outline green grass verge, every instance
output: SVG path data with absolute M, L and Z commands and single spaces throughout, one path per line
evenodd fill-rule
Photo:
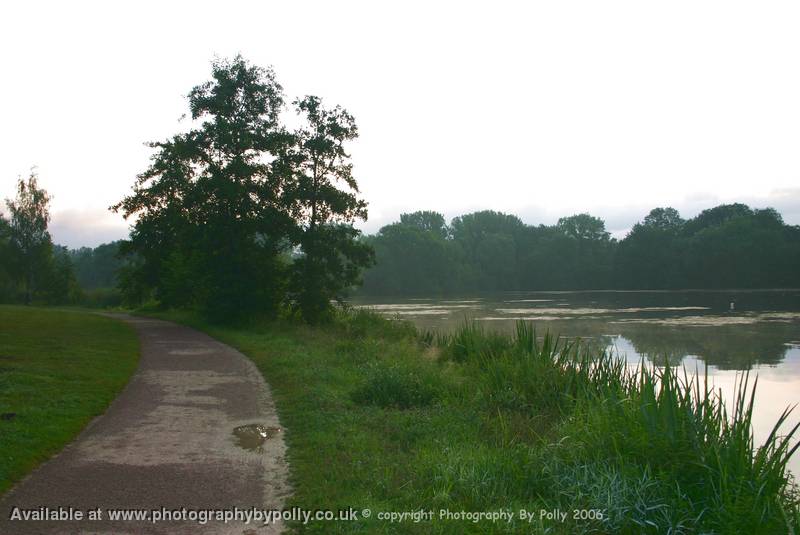
M 116 320 L 82 312 L 18 306 L 0 306 L 0 414 L 4 415 L 0 420 L 0 493 L 62 448 L 94 417 L 102 413 L 127 382 L 137 365 L 139 352 L 138 338 L 130 327 Z
M 250 356 L 270 383 L 286 433 L 294 494 L 288 505 L 311 509 L 370 509 L 372 517 L 354 522 L 319 522 L 295 528 L 306 533 L 655 533 L 787 533 L 798 527 L 798 496 L 785 470 L 789 444 L 777 437 L 760 451 L 750 439 L 747 385 L 733 414 L 726 414 L 720 401 L 705 393 L 701 384 L 683 381 L 677 374 L 652 370 L 634 376 L 607 355 L 581 355 L 579 348 L 559 346 L 553 338 L 538 339 L 529 327 L 521 324 L 515 336 L 494 335 L 468 324 L 453 336 L 420 335 L 408 324 L 393 323 L 366 312 L 343 314 L 334 324 L 315 328 L 289 323 L 267 323 L 238 328 L 209 326 L 192 315 L 174 313 L 161 315 L 202 329 Z M 440 520 L 441 510 L 453 512 L 505 511 L 513 513 L 513 521 Z M 393 522 L 377 518 L 379 512 L 432 511 L 434 520 Z M 533 513 L 532 519 L 520 519 L 520 509 Z

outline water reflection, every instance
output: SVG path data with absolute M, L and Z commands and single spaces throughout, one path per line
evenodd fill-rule
M 389 316 L 410 320 L 422 328 L 450 332 L 466 320 L 480 321 L 488 329 L 511 331 L 518 320 L 532 321 L 541 334 L 547 331 L 569 338 L 581 338 L 585 344 L 614 351 L 625 356 L 630 364 L 637 364 L 642 360 L 659 366 L 667 363 L 684 365 L 689 372 L 708 368 L 711 382 L 728 403 L 733 399 L 735 382 L 745 369 L 758 376 L 758 389 L 754 411 L 753 428 L 755 441 L 762 443 L 785 408 L 800 403 L 800 290 L 778 290 L 774 291 L 660 292 L 539 292 L 468 296 L 446 300 L 430 299 L 354 299 L 354 305 L 370 307 Z M 800 455 L 795 455 L 789 465 L 794 474 L 800 473 Z M 792 414 L 790 424 L 800 420 L 800 414 Z
M 759 323 L 745 326 L 735 325 L 699 328 L 695 327 L 689 328 L 661 327 L 650 325 L 630 325 L 620 326 L 616 340 L 617 344 L 621 343 L 620 339 L 624 337 L 626 344 L 626 352 L 630 358 L 645 358 L 661 366 L 667 359 L 672 363 L 678 363 L 687 357 L 698 357 L 709 365 L 724 370 L 751 370 L 754 366 L 765 365 L 777 366 L 786 359 L 791 346 L 787 345 L 797 334 L 798 325 L 784 324 Z
M 448 299 L 358 299 L 353 302 L 359 306 L 367 306 L 387 315 L 411 320 L 423 328 L 450 331 L 466 320 L 477 320 L 492 329 L 511 331 L 518 320 L 532 321 L 541 332 L 547 331 L 571 338 L 577 337 L 605 346 L 624 343 L 628 358 L 632 360 L 646 359 L 658 364 L 667 361 L 677 363 L 694 355 L 709 365 L 724 370 L 748 370 L 761 365 L 777 366 L 786 359 L 789 349 L 800 340 L 800 290 L 780 290 L 775 291 L 591 292 L 547 292 L 511 293 Z

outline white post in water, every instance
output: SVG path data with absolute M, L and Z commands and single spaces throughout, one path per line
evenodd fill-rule
M 734 311 L 735 309 L 735 302 L 731 301 L 730 304 L 730 311 Z

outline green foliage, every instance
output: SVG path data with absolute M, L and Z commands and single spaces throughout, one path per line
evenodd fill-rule
M 60 246 L 54 247 L 52 256 L 49 261 L 49 265 L 46 271 L 46 276 L 43 282 L 43 293 L 45 302 L 52 304 L 73 304 L 79 301 L 82 297 L 82 292 L 75 275 L 73 266 L 69 252 L 66 247 Z
M 163 307 L 196 308 L 219 320 L 234 320 L 251 315 L 275 315 L 282 306 L 294 300 L 308 321 L 319 319 L 329 311 L 331 301 L 358 281 L 361 268 L 371 263 L 371 250 L 357 239 L 360 233 L 352 227 L 353 220 L 366 218 L 366 203 L 356 198 L 357 187 L 344 143 L 358 134 L 353 117 L 339 107 L 325 109 L 318 98 L 309 96 L 294 103 L 305 124 L 292 133 L 281 122 L 280 114 L 284 107 L 283 91 L 271 69 L 263 69 L 238 58 L 213 63 L 212 80 L 194 88 L 188 96 L 192 122 L 190 131 L 150 145 L 155 151 L 150 168 L 139 176 L 132 193 L 111 208 L 127 216 L 138 216 L 129 240 L 119 247 L 128 260 L 118 273 L 125 302 L 154 298 Z
M 0 302 L 8 302 L 13 298 L 15 291 L 15 282 L 13 276 L 13 269 L 11 265 L 12 254 L 11 245 L 11 228 L 9 223 L 4 216 L 0 212 L 0 260 L 0 291 Z
M 724 205 L 702 213 L 696 219 L 688 221 L 679 243 L 685 250 L 683 257 L 685 279 L 691 287 L 719 288 L 740 287 L 748 288 L 771 287 L 792 287 L 800 284 L 800 272 L 797 268 L 800 257 L 800 227 L 784 225 L 779 215 L 772 209 L 751 211 L 742 205 L 730 205 L 731 210 L 717 210 L 730 207 Z
M 76 279 L 73 264 L 66 248 L 53 245 L 47 227 L 50 219 L 49 210 L 50 196 L 43 188 L 39 188 L 37 175 L 32 171 L 27 180 L 19 179 L 17 185 L 17 194 L 14 200 L 7 199 L 6 203 L 11 215 L 10 223 L 0 216 L 0 301 L 30 304 L 34 301 L 51 304 L 73 304 L 81 298 L 81 291 Z
M 580 241 L 607 241 L 611 238 L 609 234 L 605 229 L 605 223 L 600 219 L 585 213 L 567 217 L 560 218 L 557 223 L 557 227 L 568 236 Z
M 585 214 L 561 218 L 556 225 L 527 226 L 514 216 L 489 211 L 479 212 L 455 218 L 449 227 L 444 224 L 444 217 L 434 212 L 402 214 L 399 222 L 385 226 L 375 235 L 366 238 L 376 251 L 376 266 L 364 274 L 364 292 L 377 295 L 430 295 L 503 290 L 667 289 L 696 288 L 767 288 L 800 286 L 800 227 L 786 225 L 774 209 L 753 209 L 741 204 L 714 207 L 685 222 L 674 208 L 655 208 L 620 241 L 611 238 L 601 219 Z
M 442 239 L 447 238 L 449 234 L 449 230 L 445 222 L 444 216 L 434 211 L 419 211 L 408 214 L 401 214 L 400 219 L 400 223 L 403 227 L 412 228 L 424 232 L 431 232 Z
M 681 261 L 682 249 L 679 239 L 684 223 L 677 211 L 671 208 L 657 208 L 650 211 L 642 223 L 637 223 L 625 239 L 620 242 L 615 255 L 615 281 L 618 286 L 624 288 L 680 288 L 684 279 Z
M 102 288 L 112 288 L 118 286 L 118 272 L 125 265 L 125 261 L 120 254 L 121 241 L 115 241 L 106 244 L 102 244 L 94 248 L 84 247 L 69 252 L 74 267 L 77 280 L 81 287 L 86 290 Z
M 282 267 L 278 259 L 285 245 L 287 218 L 279 207 L 276 195 L 283 188 L 284 178 L 274 163 L 268 163 L 269 155 L 281 151 L 287 137 L 277 119 L 283 103 L 282 90 L 271 70 L 252 66 L 238 57 L 231 61 L 220 61 L 213 64 L 212 80 L 196 87 L 189 94 L 189 106 L 195 127 L 166 141 L 150 144 L 156 151 L 149 169 L 139 176 L 132 194 L 113 207 L 127 217 L 137 214 L 138 218 L 123 252 L 137 254 L 140 260 L 129 267 L 121 282 L 132 287 L 124 292 L 128 297 L 141 295 L 148 286 L 164 306 L 196 306 L 218 318 L 238 317 L 249 312 L 264 312 L 275 309 L 282 287 Z
M 642 224 L 645 226 L 658 228 L 662 230 L 670 230 L 674 232 L 679 231 L 685 222 L 680 216 L 677 210 L 668 206 L 667 208 L 655 208 L 646 216 Z
M 358 133 L 354 118 L 342 107 L 326 108 L 318 97 L 307 96 L 294 102 L 297 113 L 304 122 L 293 134 L 293 143 L 288 160 L 293 179 L 287 186 L 287 199 L 289 211 L 296 223 L 293 229 L 294 239 L 300 246 L 301 253 L 295 260 L 292 272 L 292 293 L 303 317 L 310 322 L 317 322 L 329 311 L 331 299 L 341 299 L 343 291 L 359 282 L 361 269 L 372 264 L 372 250 L 364 243 L 356 240 L 360 232 L 351 227 L 354 220 L 367 218 L 366 202 L 356 197 L 359 192 L 345 144 L 357 137 Z
M 595 288 L 608 287 L 615 243 L 609 236 L 600 220 L 584 214 L 561 219 L 559 225 L 551 227 L 532 227 L 524 225 L 516 216 L 491 211 L 483 211 L 455 218 L 448 228 L 442 215 L 434 212 L 418 212 L 400 215 L 400 222 L 385 226 L 375 235 L 366 238 L 376 251 L 377 266 L 365 273 L 363 292 L 386 295 L 418 294 L 431 295 L 472 291 Z
M 491 290 L 512 289 L 516 287 L 516 275 L 515 268 L 517 256 L 520 249 L 519 238 L 525 225 L 515 216 L 492 211 L 482 211 L 455 218 L 451 223 L 450 229 L 454 242 L 457 243 L 471 269 L 464 274 L 466 279 L 479 287 Z
M 688 234 L 695 234 L 707 228 L 719 226 L 729 221 L 753 215 L 753 211 L 748 206 L 738 203 L 727 205 L 720 205 L 716 207 L 704 210 L 697 216 L 684 224 L 684 232 Z
M 52 242 L 47 228 L 50 217 L 49 212 L 50 195 L 43 189 L 39 187 L 37 174 L 32 170 L 27 180 L 19 179 L 17 183 L 17 192 L 15 200 L 5 199 L 10 213 L 9 254 L 6 265 L 16 279 L 21 282 L 24 294 L 24 303 L 30 304 L 36 292 L 42 289 L 43 283 L 47 276 L 52 254 Z
M 366 272 L 364 278 L 364 287 L 368 292 L 387 295 L 398 295 L 404 293 L 413 293 L 434 295 L 457 290 L 458 271 L 465 263 L 462 256 L 445 237 L 444 229 L 430 229 L 408 219 L 416 214 L 403 214 L 401 218 L 406 217 L 406 221 L 382 227 L 377 236 L 366 238 L 367 243 L 373 247 L 379 263 L 376 267 Z

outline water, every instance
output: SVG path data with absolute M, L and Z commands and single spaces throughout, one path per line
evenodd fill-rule
M 614 351 L 634 366 L 642 360 L 661 366 L 666 361 L 685 366 L 689 372 L 703 371 L 707 364 L 710 381 L 728 401 L 732 400 L 735 380 L 746 370 L 750 370 L 751 380 L 757 375 L 758 387 L 754 411 L 754 438 L 759 444 L 768 436 L 775 422 L 786 407 L 800 404 L 800 290 L 775 290 L 771 291 L 684 291 L 520 292 L 438 299 L 414 298 L 395 299 L 362 297 L 353 300 L 353 305 L 370 307 L 386 315 L 409 320 L 424 329 L 450 331 L 467 319 L 479 321 L 487 329 L 511 331 L 519 319 L 533 322 L 540 333 L 547 331 L 569 338 L 581 338 L 585 344 Z M 795 455 L 789 465 L 793 473 L 800 474 L 800 455 Z M 800 406 L 790 418 L 791 425 L 800 421 Z
M 275 436 L 282 430 L 277 427 L 269 427 L 259 424 L 250 424 L 234 428 L 233 433 L 237 440 L 237 445 L 242 448 L 251 451 L 262 453 L 264 443 Z

